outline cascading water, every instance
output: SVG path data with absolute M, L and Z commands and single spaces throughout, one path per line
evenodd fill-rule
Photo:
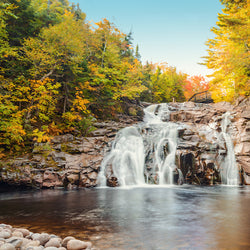
M 226 113 L 221 116 L 206 120 L 202 123 L 201 117 L 206 117 L 205 111 L 209 115 L 209 106 L 195 104 L 191 107 L 187 104 L 181 104 L 173 103 L 171 104 L 159 104 L 151 105 L 144 109 L 145 116 L 142 123 L 122 129 L 117 133 L 110 152 L 105 157 L 102 163 L 100 172 L 98 176 L 100 186 L 123 186 L 156 184 L 163 185 L 182 184 L 183 182 L 209 185 L 223 183 L 229 185 L 237 185 L 239 181 L 237 168 L 233 144 L 229 134 L 227 132 L 230 122 L 230 114 Z M 218 127 L 221 127 L 222 133 L 218 132 Z M 219 123 L 222 117 L 222 124 Z
M 134 126 L 122 129 L 117 135 L 114 142 L 110 153 L 103 160 L 99 177 L 99 182 L 101 186 L 106 186 L 106 177 L 112 175 L 116 177 L 119 186 L 136 185 L 143 185 L 151 183 L 160 184 L 173 184 L 173 173 L 176 169 L 175 158 L 177 143 L 177 132 L 178 124 L 162 121 L 168 119 L 169 112 L 167 104 L 163 105 L 152 105 L 144 110 L 145 114 L 144 123 L 143 125 Z M 145 160 L 149 155 L 154 156 L 151 160 L 152 166 L 145 166 Z M 150 171 L 146 171 L 145 168 L 150 168 Z M 147 150 L 147 155 L 144 154 Z
M 102 164 L 102 170 L 99 175 L 99 178 L 101 186 L 106 186 L 106 180 L 105 173 L 110 165 L 113 167 L 109 170 L 118 178 L 119 186 L 136 185 L 144 184 L 144 150 L 143 141 L 137 127 L 128 127 L 119 131 L 114 142 L 110 153 L 104 160 Z
M 226 145 L 227 150 L 227 154 L 222 165 L 223 167 L 222 176 L 222 180 L 224 184 L 231 185 L 238 185 L 239 182 L 238 171 L 236 160 L 235 156 L 233 143 L 230 136 L 227 132 L 227 129 L 230 123 L 230 112 L 226 112 L 222 117 L 223 118 L 221 126 L 222 132 Z

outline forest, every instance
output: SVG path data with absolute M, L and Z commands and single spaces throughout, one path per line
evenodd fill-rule
M 203 76 L 190 76 L 167 64 L 154 64 L 150 62 L 142 63 L 139 47 L 134 45 L 132 32 L 125 34 L 106 18 L 96 23 L 90 23 L 86 18 L 86 14 L 76 5 L 66 0 L 1 0 L 0 7 L 0 157 L 4 157 L 7 152 L 17 152 L 37 141 L 42 142 L 49 141 L 51 137 L 73 131 L 83 136 L 88 134 L 93 128 L 92 123 L 98 119 L 102 120 L 115 119 L 116 115 L 124 112 L 124 103 L 134 100 L 155 103 L 169 102 L 173 101 L 182 102 L 188 100 L 194 93 L 206 90 L 211 91 L 214 101 L 228 101 L 233 102 L 239 95 L 248 96 L 250 90 L 249 73 L 249 0 L 220 0 L 224 5 L 223 13 L 218 15 L 217 26 L 212 29 L 216 37 L 207 41 L 208 53 L 203 64 L 214 71 L 210 82 Z

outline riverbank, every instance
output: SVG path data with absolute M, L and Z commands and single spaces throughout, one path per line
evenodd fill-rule
M 84 241 L 78 240 L 71 236 L 68 236 L 64 238 L 61 238 L 56 235 L 52 234 L 44 233 L 35 233 L 31 232 L 27 229 L 23 228 L 16 228 L 6 224 L 0 224 L 0 250 L 13 250 L 17 249 L 24 250 L 78 250 L 82 249 L 93 250 L 92 243 L 88 241 Z

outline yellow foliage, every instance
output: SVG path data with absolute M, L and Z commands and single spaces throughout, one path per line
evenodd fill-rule
M 33 132 L 34 139 L 32 140 L 39 142 L 37 143 L 45 142 L 49 142 L 51 140 L 50 135 L 49 137 L 46 133 L 46 131 L 39 131 L 39 129 L 35 129 Z

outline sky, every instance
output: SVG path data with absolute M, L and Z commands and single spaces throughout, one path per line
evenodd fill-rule
M 69 2 L 79 3 L 81 10 L 86 13 L 88 21 L 98 22 L 105 17 L 123 32 L 127 34 L 132 30 L 133 42 L 134 47 L 138 44 L 143 64 L 147 61 L 154 63 L 158 63 L 167 62 L 169 66 L 175 66 L 177 70 L 190 75 L 205 75 L 213 73 L 205 67 L 207 66 L 199 65 L 203 61 L 202 57 L 207 55 L 205 42 L 214 35 L 209 29 L 216 25 L 217 15 L 223 7 L 219 0 L 125 0 L 72 0 Z

